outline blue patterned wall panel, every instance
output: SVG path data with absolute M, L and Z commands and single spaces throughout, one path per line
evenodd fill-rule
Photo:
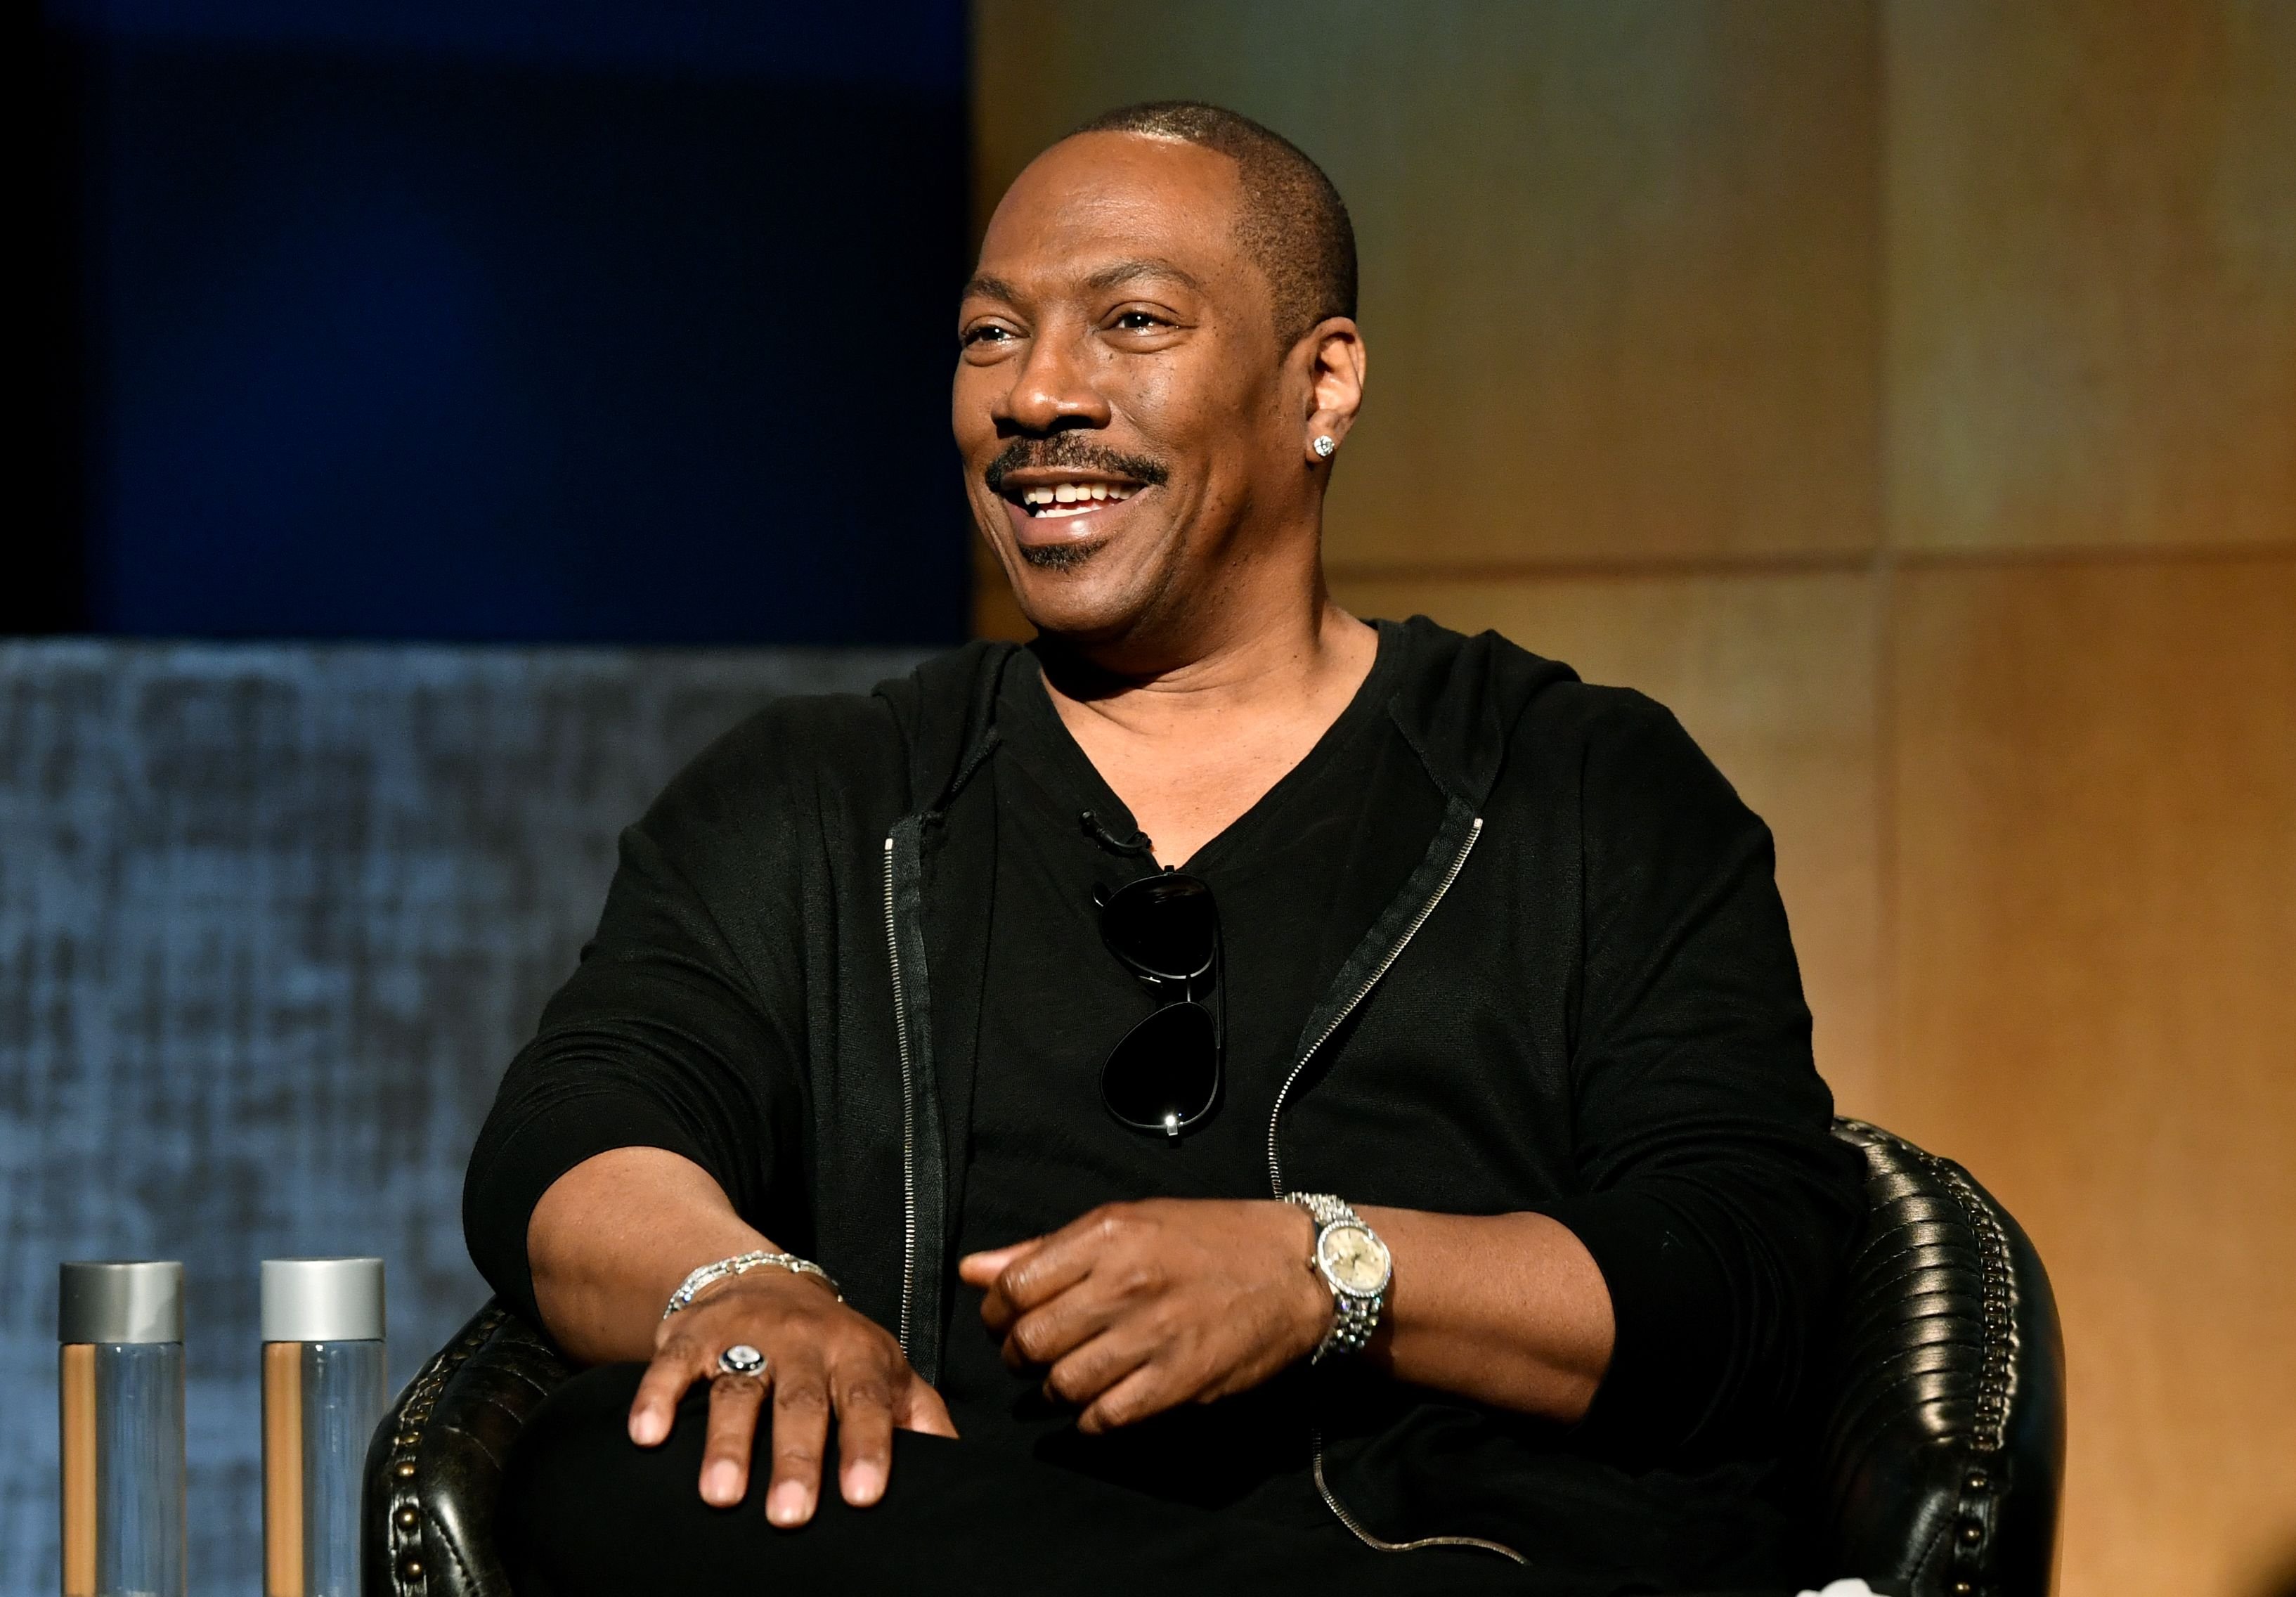
M 485 1295 L 462 1248 L 457 1209 L 463 1165 L 499 1074 L 594 922 L 617 835 L 681 763 L 749 709 L 780 693 L 860 688 L 907 667 L 914 652 L 650 652 L 65 643 L 0 643 L 0 1593 L 28 1597 L 56 1589 L 53 1291 L 61 1258 L 181 1257 L 189 1276 L 192 1572 L 195 1593 L 256 1591 L 258 1564 L 256 1262 L 265 1255 L 373 1252 L 388 1260 L 393 1382 L 401 1382 Z

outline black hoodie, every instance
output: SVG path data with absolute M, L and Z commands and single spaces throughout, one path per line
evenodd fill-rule
M 1491 634 L 1464 638 L 1417 618 L 1405 626 L 1409 663 L 1387 709 L 1444 801 L 1420 865 L 1344 966 L 1302 1033 L 1294 1081 L 1268 1131 L 1270 1190 L 1343 1190 L 1353 1202 L 1459 1213 L 1546 1212 L 1583 1240 L 1606 1278 L 1618 1329 L 1613 1361 L 1588 1419 L 1568 1430 L 1339 1371 L 1315 1397 L 1329 1495 L 1385 1539 L 1449 1533 L 1552 1543 L 1558 1512 L 1606 1539 L 1639 1527 L 1636 1566 L 1710 1576 L 1752 1553 L 1744 1518 L 1797 1399 L 1863 1206 L 1857 1155 L 1834 1141 L 1765 828 L 1665 711 L 1636 693 L 1595 687 Z M 510 1070 L 473 1156 L 463 1206 L 472 1257 L 505 1300 L 537 1319 L 523 1240 L 533 1206 L 558 1174 L 614 1146 L 665 1147 L 709 1169 L 751 1224 L 832 1271 L 856 1307 L 893 1329 L 927 1380 L 939 1371 L 963 1183 L 999 816 L 992 783 L 972 780 L 998 746 L 993 709 L 1013 646 L 980 643 L 934 660 L 869 696 L 781 700 L 699 756 L 628 832 L 596 937 Z M 1397 1083 L 1372 1148 L 1357 1116 L 1319 1115 L 1318 1085 L 1343 1074 L 1354 1101 L 1382 1077 Z

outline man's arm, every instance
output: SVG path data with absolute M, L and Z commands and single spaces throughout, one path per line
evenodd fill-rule
M 663 1308 L 686 1275 L 700 1265 L 752 1251 L 780 1251 L 739 1216 L 716 1181 L 692 1161 L 662 1148 L 628 1146 L 591 1157 L 554 1181 L 537 1206 L 528 1225 L 527 1248 L 533 1288 L 545 1325 L 567 1355 L 584 1363 L 650 1361 L 654 1355 Z
M 840 1414 L 843 1495 L 861 1504 L 882 1492 L 893 1427 L 949 1431 L 939 1397 L 910 1371 L 894 1338 L 810 1277 L 766 1268 L 715 1284 L 668 1321 L 661 1313 L 678 1284 L 696 1267 L 751 1251 L 780 1251 L 758 1228 L 801 1211 L 802 1041 L 792 1017 L 801 1015 L 803 907 L 791 873 L 775 868 L 775 838 L 791 828 L 783 782 L 789 741 L 761 719 L 731 735 L 682 773 L 622 839 L 619 861 L 594 940 L 509 1071 L 472 1156 L 463 1212 L 473 1259 L 501 1297 L 539 1324 L 575 1359 L 648 1362 L 630 1417 L 632 1439 L 653 1446 L 669 1435 L 679 1399 L 696 1381 L 712 1381 L 720 1353 L 746 1342 L 768 1356 L 767 1379 L 713 1381 L 700 1494 L 715 1504 L 742 1498 L 765 1395 L 774 1396 L 773 1469 L 767 1512 L 778 1525 L 800 1524 L 814 1512 L 829 1416 Z
M 1008 1362 L 1045 1367 L 1047 1390 L 1082 1407 L 1080 1429 L 1103 1432 L 1187 1401 L 1211 1401 L 1253 1386 L 1315 1349 L 1332 1323 L 1333 1299 L 1310 1264 L 1316 1226 L 1305 1211 L 1283 1202 L 1163 1199 L 1110 1206 L 1045 1239 L 965 1258 L 962 1278 L 985 1289 L 984 1319 L 1005 1341 Z M 1562 1223 L 1538 1214 L 1468 1217 L 1368 1206 L 1359 1211 L 1398 1261 L 1380 1330 L 1365 1354 L 1400 1379 L 1567 1423 L 1587 1412 L 1609 1362 L 1613 1332 L 1610 1295 L 1590 1254 Z
M 1608 1367 L 1615 1337 L 1612 1306 L 1604 1279 L 1583 1243 L 1558 1221 L 1540 1214 L 1466 1216 L 1366 1206 L 1358 1212 L 1400 1257 L 1406 1249 L 1414 1265 L 1391 1286 L 1383 1331 L 1365 1352 L 1398 1379 L 1524 1413 L 1574 1423 L 1587 1413 Z
M 657 1446 L 669 1436 L 678 1401 L 695 1381 L 710 1381 L 724 1349 L 746 1343 L 767 1357 L 767 1379 L 715 1382 L 699 1492 L 718 1507 L 737 1503 L 746 1493 L 756 1429 L 768 1387 L 773 1400 L 772 1469 L 765 1511 L 777 1526 L 802 1525 L 815 1511 L 831 1414 L 839 1420 L 840 1489 L 846 1502 L 865 1507 L 882 1496 L 890 1469 L 893 1428 L 955 1435 L 939 1395 L 909 1368 L 896 1340 L 810 1275 L 761 1268 L 713 1286 L 681 1313 L 664 1320 L 661 1309 L 693 1268 L 745 1253 L 783 1251 L 740 1218 L 717 1181 L 693 1162 L 662 1148 L 625 1148 L 593 1157 L 554 1181 L 533 1213 L 527 1239 L 535 1295 L 548 1329 L 568 1354 L 585 1362 L 644 1361 L 650 1364 L 629 1412 L 629 1435 L 641 1446 Z

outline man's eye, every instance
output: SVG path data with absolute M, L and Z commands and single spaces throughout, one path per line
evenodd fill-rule
M 1125 313 L 1116 319 L 1116 326 L 1123 331 L 1140 332 L 1152 331 L 1165 325 L 1162 319 L 1148 312 L 1137 310 Z
M 989 342 L 1006 342 L 1011 336 L 1009 330 L 1000 326 L 991 325 L 974 328 L 965 333 L 962 341 L 966 346 Z

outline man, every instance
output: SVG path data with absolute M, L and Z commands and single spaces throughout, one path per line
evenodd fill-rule
M 1364 394 L 1351 226 L 1324 175 L 1273 133 L 1213 107 L 1166 103 L 1115 111 L 1040 155 L 999 204 L 961 306 L 953 414 L 972 509 L 1040 638 L 1028 649 L 975 644 L 865 698 L 783 702 L 721 739 L 630 830 L 596 939 L 507 1077 L 472 1165 L 465 1218 L 480 1268 L 588 1371 L 554 1397 L 521 1441 L 503 1516 L 511 1555 L 543 1592 L 1227 1588 L 1570 1593 L 1786 1585 L 1800 1574 L 1778 1455 L 1859 1206 L 1855 1158 L 1833 1142 L 1764 829 L 1661 709 L 1486 637 L 1352 619 L 1326 595 L 1319 552 L 1323 498 Z

